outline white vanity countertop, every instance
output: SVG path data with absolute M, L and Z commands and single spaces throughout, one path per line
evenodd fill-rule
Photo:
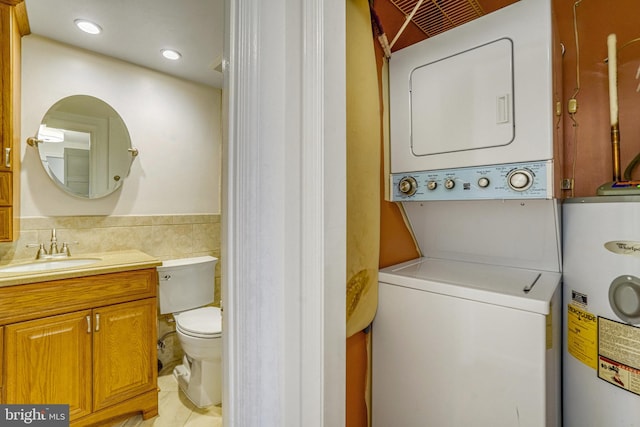
M 15 272 L 4 272 L 0 271 L 0 287 L 17 285 L 72 278 L 128 271 L 149 268 L 154 268 L 162 264 L 161 261 L 147 254 L 137 250 L 126 250 L 100 253 L 86 254 L 59 259 L 77 259 L 96 258 L 97 261 L 89 264 L 70 267 L 37 271 Z M 0 268 L 5 267 L 24 264 L 31 264 L 37 262 L 46 262 L 51 260 L 21 260 L 0 265 Z

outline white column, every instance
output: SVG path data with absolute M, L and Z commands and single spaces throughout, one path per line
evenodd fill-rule
M 228 427 L 344 426 L 345 374 L 345 234 L 346 230 L 345 175 L 345 151 L 344 2 L 333 0 L 226 0 L 225 82 L 224 87 L 223 221 L 222 266 L 224 318 L 224 425 Z

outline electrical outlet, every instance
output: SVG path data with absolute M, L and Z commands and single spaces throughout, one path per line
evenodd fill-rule
M 561 189 L 564 190 L 572 190 L 573 188 L 573 179 L 562 179 L 561 184 Z

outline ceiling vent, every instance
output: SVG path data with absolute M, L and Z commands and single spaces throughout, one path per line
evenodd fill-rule
M 416 25 L 429 37 L 431 37 L 473 20 L 485 14 L 477 0 L 424 0 L 412 18 L 412 22 Z M 420 0 L 390 0 L 406 17 L 410 15 Z

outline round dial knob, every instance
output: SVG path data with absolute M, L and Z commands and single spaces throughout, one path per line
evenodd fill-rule
M 438 184 L 436 181 L 429 181 L 428 180 L 427 185 L 428 190 L 435 190 L 437 188 Z
M 455 186 L 455 181 L 452 179 L 446 179 L 444 185 L 446 189 L 453 189 Z
M 485 177 L 482 177 L 478 179 L 478 186 L 482 188 L 485 188 L 489 186 L 490 182 L 490 180 L 489 179 Z
M 403 194 L 407 196 L 414 195 L 417 190 L 417 183 L 414 178 L 409 176 L 410 177 L 403 177 L 400 181 L 398 185 L 398 190 Z
M 612 299 L 618 306 L 620 312 L 628 316 L 632 316 L 637 317 L 640 313 L 640 290 L 637 284 L 629 283 L 624 283 L 613 292 Z
M 528 189 L 532 185 L 533 181 L 533 176 L 531 172 L 525 169 L 517 169 L 510 172 L 507 177 L 507 182 L 510 188 L 517 191 L 524 191 Z
M 640 323 L 640 278 L 630 275 L 623 275 L 615 279 L 611 284 L 609 290 L 609 298 L 610 306 L 616 315 L 621 319 L 629 323 L 636 324 Z

